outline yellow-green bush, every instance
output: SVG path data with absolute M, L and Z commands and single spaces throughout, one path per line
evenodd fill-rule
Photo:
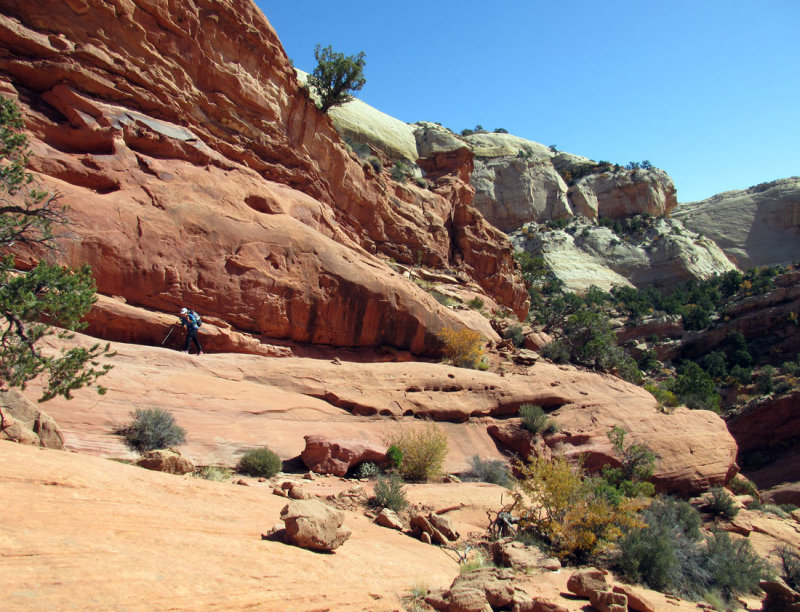
M 520 476 L 518 480 L 517 508 L 522 507 L 520 531 L 526 533 L 546 546 L 550 552 L 561 559 L 580 561 L 599 551 L 604 545 L 618 539 L 624 531 L 638 525 L 637 512 L 643 504 L 640 500 L 625 498 L 616 505 L 598 491 L 600 484 L 598 480 L 587 476 L 581 467 L 573 467 L 562 455 L 551 460 L 541 457 L 532 457 L 529 463 L 516 465 Z
M 387 443 L 398 448 L 402 453 L 402 460 L 397 469 L 400 474 L 405 480 L 423 482 L 428 480 L 441 473 L 442 465 L 448 449 L 448 442 L 447 435 L 440 426 L 432 422 L 428 422 L 415 427 L 391 434 L 388 438 Z
M 465 328 L 456 329 L 447 327 L 438 333 L 437 335 L 443 344 L 443 356 L 455 366 L 460 367 L 475 369 L 481 361 L 483 356 L 482 342 L 482 338 L 479 332 L 471 329 Z

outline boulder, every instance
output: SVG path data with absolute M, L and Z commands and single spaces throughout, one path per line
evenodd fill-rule
M 386 462 L 386 450 L 383 446 L 363 440 L 338 438 L 334 439 L 324 435 L 305 435 L 305 447 L 301 454 L 304 464 L 311 470 L 317 473 L 344 476 L 350 468 L 366 461 L 382 464 Z
M 377 516 L 375 520 L 376 523 L 384 527 L 397 530 L 402 531 L 404 526 L 402 521 L 394 511 L 388 508 L 384 508 Z
M 141 458 L 136 461 L 136 465 L 150 470 L 181 475 L 194 472 L 195 467 L 192 462 L 181 456 L 177 451 L 165 450 L 154 450 L 146 452 Z
M 607 591 L 610 587 L 606 579 L 606 573 L 596 568 L 587 568 L 572 573 L 569 578 L 567 584 L 567 589 L 579 597 L 588 599 L 594 591 Z
M 628 608 L 628 602 L 625 594 L 608 590 L 595 590 L 590 593 L 590 602 L 592 606 L 600 612 L 627 612 Z
M 483 600 L 490 607 L 487 609 L 501 609 L 513 606 L 515 594 L 515 588 L 513 582 L 514 573 L 510 570 L 506 570 L 495 568 L 482 568 L 463 573 L 454 580 L 450 588 L 450 610 L 461 609 L 452 607 L 454 601 L 461 601 L 463 592 L 463 601 L 479 601 L 474 597 L 474 592 L 480 593 Z M 484 608 L 472 608 L 481 610 Z
M 527 546 L 522 543 L 509 538 L 506 538 L 492 542 L 491 549 L 492 558 L 495 564 L 505 567 L 510 567 L 518 571 L 524 571 L 534 569 L 542 569 L 552 571 L 558 571 L 561 567 L 561 563 L 557 558 L 549 557 L 536 547 Z
M 297 500 L 290 503 L 283 508 L 280 514 L 280 518 L 285 524 L 287 541 L 299 547 L 318 551 L 331 552 L 342 545 L 351 536 L 351 530 L 342 527 L 345 517 L 344 512 L 330 507 L 316 500 Z
M 645 597 L 638 592 L 634 587 L 627 585 L 620 585 L 618 584 L 613 586 L 612 591 L 615 593 L 623 594 L 627 599 L 627 608 L 635 612 L 656 612 L 655 606 Z
M 765 612 L 800 612 L 800 593 L 792 589 L 781 579 L 763 580 L 759 583 L 761 588 L 765 593 L 762 609 Z

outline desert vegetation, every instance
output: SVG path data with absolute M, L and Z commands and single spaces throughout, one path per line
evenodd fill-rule
M 129 423 L 116 428 L 115 433 L 121 436 L 127 447 L 138 453 L 143 454 L 149 451 L 169 448 L 180 445 L 185 441 L 186 433 L 185 429 L 179 426 L 171 413 L 161 408 L 137 409 L 130 413 L 131 419 Z

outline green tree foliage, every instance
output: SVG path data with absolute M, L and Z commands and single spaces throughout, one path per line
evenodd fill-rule
M 364 76 L 365 56 L 363 51 L 355 55 L 347 56 L 342 53 L 333 51 L 331 45 L 322 49 L 320 44 L 315 47 L 315 57 L 318 63 L 313 72 L 308 79 L 309 83 L 318 93 L 320 97 L 320 110 L 326 114 L 331 107 L 342 105 L 353 99 L 353 94 L 361 90 L 367 81 Z
M 693 409 L 702 409 L 719 411 L 721 398 L 717 392 L 713 379 L 697 363 L 690 361 L 684 361 L 679 370 L 678 376 L 667 384 L 668 390 L 672 391 L 683 404 Z
M 110 365 L 101 365 L 95 360 L 102 355 L 110 356 L 107 345 L 96 344 L 89 348 L 74 347 L 56 354 L 42 350 L 40 342 L 44 337 L 55 333 L 53 326 L 62 327 L 57 336 L 65 339 L 71 337 L 70 331 L 81 329 L 86 325 L 80 322 L 95 301 L 95 285 L 88 265 L 75 270 L 42 261 L 30 270 L 17 270 L 15 259 L 8 251 L 15 245 L 26 245 L 36 251 L 53 252 L 57 230 L 67 224 L 66 209 L 58 203 L 58 195 L 46 193 L 35 188 L 32 175 L 25 170 L 29 154 L 21 116 L 15 104 L 8 99 L 0 98 L 0 218 L 0 341 L 0 387 L 24 387 L 28 381 L 41 376 L 45 386 L 40 402 L 60 396 L 70 399 L 72 391 L 92 384 L 110 369 Z

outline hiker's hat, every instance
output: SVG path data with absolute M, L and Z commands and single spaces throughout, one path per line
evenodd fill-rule
M 186 309 L 185 307 L 181 309 L 180 313 L 183 314 L 187 314 L 188 312 L 187 307 Z

